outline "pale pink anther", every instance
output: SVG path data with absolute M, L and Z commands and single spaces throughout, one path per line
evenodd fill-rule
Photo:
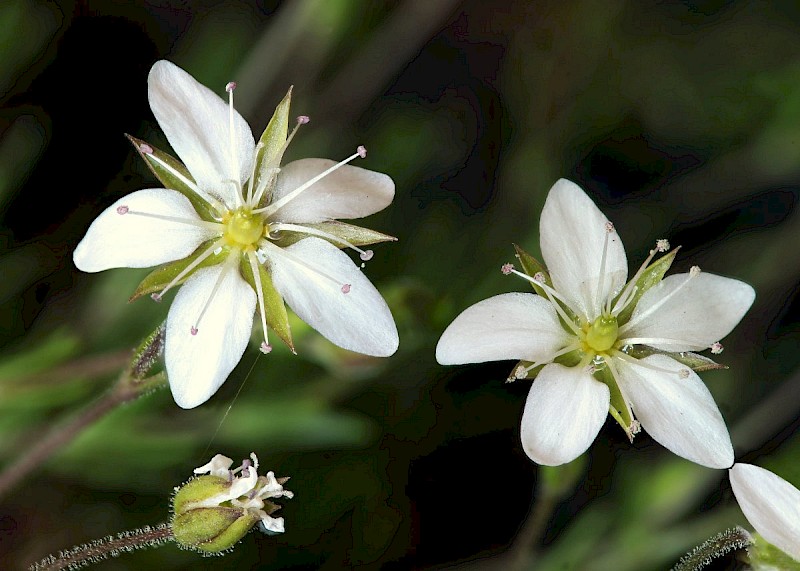
M 351 288 L 351 284 L 344 284 L 343 286 L 342 284 L 341 290 L 343 294 L 347 294 L 350 292 Z
M 118 214 L 122 215 L 126 214 L 130 211 L 129 210 L 128 206 L 123 205 L 119 206 L 118 206 L 116 210 Z
M 690 371 L 687 369 L 681 369 L 678 373 L 679 377 L 684 379 L 689 378 L 690 374 Z
M 659 239 L 656 243 L 656 250 L 661 253 L 668 251 L 670 247 L 670 242 L 666 239 Z
M 264 354 L 269 354 L 272 350 L 272 346 L 266 343 L 267 342 L 262 342 L 260 346 L 260 351 Z
M 197 335 L 198 331 L 198 329 L 194 326 L 193 325 L 190 329 L 190 332 L 193 336 Z
M 230 81 L 232 82 L 227 83 L 225 88 L 226 92 L 230 93 L 235 90 L 237 86 L 236 82 Z
M 711 353 L 716 355 L 722 353 L 724 349 L 723 345 L 719 342 L 714 342 L 710 347 Z
M 606 232 L 611 233 L 613 233 L 615 229 L 613 223 L 612 223 L 609 221 L 608 220 L 605 224 L 605 226 Z
M 701 271 L 700 267 L 695 265 L 690 268 L 690 277 L 695 277 L 701 273 Z
M 141 153 L 146 154 L 148 155 L 153 154 L 154 151 L 152 147 L 146 143 L 141 143 L 138 148 Z
M 302 115 L 297 117 L 297 125 L 301 125 L 309 123 L 310 119 L 310 117 L 308 116 Z
M 375 253 L 371 250 L 364 250 L 360 255 L 361 260 L 366 261 L 368 261 L 372 259 Z
M 158 293 L 152 293 L 150 296 L 153 301 L 158 302 L 160 303 L 162 300 L 162 298 L 160 294 Z
M 514 269 L 514 265 L 510 263 L 506 263 L 501 266 L 501 272 L 503 275 L 507 275 L 511 274 Z
M 541 272 L 536 272 L 533 277 L 534 281 L 541 283 L 545 283 L 545 277 L 543 273 Z
M 357 153 L 362 159 L 367 157 L 367 152 L 366 148 L 362 145 L 357 147 Z

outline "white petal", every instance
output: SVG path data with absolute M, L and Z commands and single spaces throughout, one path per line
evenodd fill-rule
M 242 279 L 237 270 L 229 271 L 198 325 L 196 336 L 190 332 L 208 301 L 217 279 L 224 265 L 220 264 L 208 269 L 199 270 L 178 292 L 168 314 L 166 332 L 165 360 L 171 390 L 176 403 L 183 408 L 194 408 L 209 399 L 219 388 L 239 361 L 249 341 L 257 297 L 251 287 Z
M 604 422 L 609 409 L 610 395 L 608 387 L 577 367 L 568 368 L 558 364 L 550 364 L 543 368 L 533 383 L 525 405 L 521 426 L 521 438 L 524 450 L 531 459 L 540 464 L 554 466 L 570 462 L 587 450 L 597 435 Z
M 399 343 L 397 330 L 390 310 L 380 294 L 348 256 L 329 242 L 316 238 L 306 238 L 280 251 L 276 248 L 265 249 L 275 287 L 298 316 L 332 342 L 342 348 L 372 356 L 389 356 L 395 352 Z M 343 284 L 350 284 L 350 291 L 346 295 L 341 289 Z
M 168 61 L 160 60 L 153 65 L 148 77 L 148 90 L 150 106 L 170 144 L 191 173 L 200 188 L 222 200 L 229 207 L 235 207 L 235 187 L 231 181 L 242 184 L 249 179 L 253 166 L 255 143 L 249 126 L 237 111 L 233 111 L 233 149 L 231 145 L 231 129 L 228 104 L 214 92 L 201 84 L 185 71 Z
M 334 219 L 348 219 L 365 217 L 386 208 L 393 201 L 395 186 L 391 178 L 385 174 L 345 164 L 309 187 L 276 212 L 271 218 L 277 221 L 288 222 L 311 223 Z M 309 158 L 292 162 L 283 167 L 278 176 L 273 203 L 337 163 L 327 159 Z
M 200 467 L 194 469 L 194 474 L 208 474 L 220 477 L 227 476 L 230 469 L 233 463 L 232 459 L 221 454 L 216 454 L 208 463 Z
M 608 220 L 578 185 L 561 178 L 550 190 L 541 214 L 540 225 L 540 243 L 544 261 L 552 279 L 555 290 L 566 297 L 573 309 L 578 310 L 591 321 L 597 317 L 608 298 L 623 288 L 627 278 L 627 262 L 623 244 L 616 232 L 608 233 L 607 228 Z M 601 272 L 604 284 L 599 295 Z M 604 248 L 607 253 L 603 264 Z
M 674 352 L 705 349 L 726 336 L 737 325 L 754 301 L 755 293 L 752 287 L 742 281 L 702 272 L 690 279 L 689 274 L 676 274 L 667 277 L 644 294 L 638 304 L 629 323 L 623 329 L 623 337 L 666 339 L 674 342 L 645 343 L 654 347 Z
M 733 491 L 745 517 L 760 535 L 766 540 L 794 558 L 800 561 L 800 491 L 788 482 L 768 470 L 753 465 L 737 463 L 731 468 L 729 475 Z
M 174 217 L 190 221 L 201 221 L 188 199 L 178 192 L 165 189 L 146 189 L 135 192 L 120 199 L 103 211 L 91 225 L 86 235 L 74 251 L 73 258 L 76 266 L 84 272 L 95 272 L 118 267 L 148 267 L 186 257 L 193 252 L 204 241 L 214 237 L 216 233 L 212 230 L 182 223 L 141 216 L 133 212 L 139 212 Z M 121 214 L 116 210 L 124 205 L 130 211 L 126 214 Z
M 537 295 L 524 293 L 506 293 L 481 301 L 463 311 L 446 329 L 436 347 L 436 358 L 439 363 L 445 365 L 513 359 L 522 359 L 535 362 L 549 362 L 554 353 L 570 343 L 570 339 L 559 323 L 557 315 L 549 302 Z
M 264 531 L 275 533 L 283 533 L 285 530 L 283 517 L 272 518 L 271 516 L 264 514 L 261 518 L 261 524 Z
M 634 365 L 625 361 L 615 360 L 620 377 L 618 381 L 624 394 L 629 398 L 634 412 L 644 429 L 658 442 L 677 455 L 704 466 L 715 468 L 726 468 L 732 465 L 734 457 L 732 446 L 725 422 L 712 396 L 698 375 L 685 366 L 667 356 L 655 355 L 641 359 L 642 365 Z M 681 370 L 689 376 L 684 378 L 680 374 Z

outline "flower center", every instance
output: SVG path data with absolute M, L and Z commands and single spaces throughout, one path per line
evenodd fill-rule
M 599 317 L 590 325 L 586 331 L 585 342 L 591 349 L 597 352 L 604 352 L 611 348 L 617 340 L 619 328 L 616 317 L 609 314 L 604 314 Z
M 233 212 L 229 212 L 223 220 L 224 228 L 224 237 L 230 246 L 237 246 L 241 248 L 246 248 L 251 247 L 259 241 L 267 233 L 268 228 L 261 216 L 257 214 L 253 214 L 249 208 L 241 208 Z

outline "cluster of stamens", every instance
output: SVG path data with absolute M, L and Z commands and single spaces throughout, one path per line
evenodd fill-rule
M 132 210 L 127 204 L 116 207 L 118 215 L 134 215 L 164 220 L 214 230 L 219 236 L 159 292 L 151 294 L 153 300 L 160 302 L 165 293 L 181 282 L 211 256 L 227 251 L 227 259 L 207 301 L 189 332 L 193 336 L 198 334 L 200 322 L 227 275 L 235 269 L 239 260 L 248 262 L 254 278 L 264 339 L 259 349 L 265 354 L 273 350 L 268 340 L 263 293 L 257 265 L 266 262 L 268 252 L 279 249 L 283 258 L 336 284 L 343 295 L 351 292 L 352 284 L 344 283 L 314 267 L 273 243 L 283 232 L 295 232 L 321 238 L 356 251 L 363 263 L 373 258 L 373 250 L 364 250 L 346 240 L 317 228 L 282 222 L 273 218 L 281 208 L 324 177 L 357 158 L 365 158 L 367 154 L 365 146 L 359 146 L 355 153 L 307 181 L 281 198 L 271 202 L 267 195 L 273 187 L 278 173 L 282 156 L 300 126 L 309 123 L 309 116 L 297 116 L 296 124 L 282 147 L 271 161 L 263 161 L 257 174 L 255 160 L 246 191 L 238 180 L 225 181 L 236 187 L 235 205 L 227 205 L 221 198 L 203 190 L 155 153 L 154 149 L 145 143 L 138 144 L 139 151 L 174 176 L 209 204 L 215 212 L 213 221 L 188 219 Z M 238 173 L 238 168 L 233 93 L 236 87 L 236 82 L 230 82 L 224 87 L 229 96 L 229 120 L 231 173 Z M 255 150 L 256 157 L 262 149 L 263 143 L 259 142 Z

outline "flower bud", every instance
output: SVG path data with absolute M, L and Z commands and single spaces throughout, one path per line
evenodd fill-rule
M 257 524 L 260 530 L 272 533 L 284 532 L 283 518 L 272 518 L 270 514 L 281 508 L 267 499 L 283 496 L 293 498 L 292 492 L 284 490 L 282 486 L 288 478 L 277 479 L 271 471 L 265 476 L 257 476 L 258 460 L 255 454 L 251 454 L 251 460 L 244 460 L 238 468 L 230 470 L 234 460 L 218 454 L 207 464 L 194 470 L 195 474 L 203 474 L 194 478 L 178 489 L 173 499 L 173 512 L 172 529 L 175 540 L 180 546 L 208 553 L 219 553 L 230 548 Z

